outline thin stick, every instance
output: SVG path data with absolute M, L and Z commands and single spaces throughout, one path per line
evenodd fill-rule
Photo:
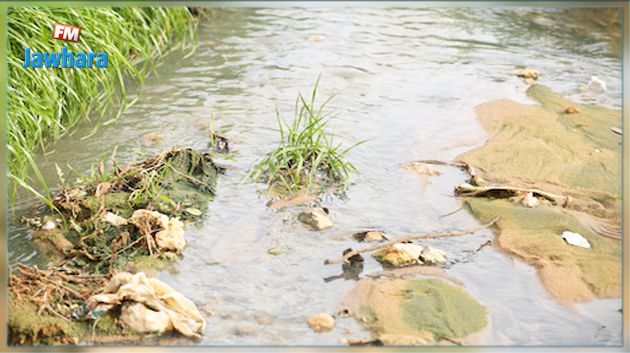
M 472 234 L 478 231 L 489 227 L 495 224 L 501 217 L 496 217 L 490 222 L 479 227 L 470 230 L 444 233 L 439 233 L 425 234 L 409 236 L 390 241 L 384 244 L 373 246 L 358 250 L 350 251 L 342 257 L 337 259 L 327 259 L 323 262 L 326 265 L 344 263 L 348 263 L 351 257 L 362 253 L 375 251 L 390 246 L 394 244 L 406 242 L 414 240 L 425 239 L 429 239 L 462 236 Z
M 440 215 L 439 218 L 442 218 L 447 217 L 456 213 L 462 210 L 464 208 L 460 207 L 459 208 L 453 211 L 443 215 Z

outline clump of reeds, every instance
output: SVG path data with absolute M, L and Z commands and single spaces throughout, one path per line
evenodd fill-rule
M 271 188 L 278 188 L 289 193 L 300 191 L 318 192 L 324 189 L 347 186 L 352 174 L 358 173 L 357 168 L 345 157 L 348 152 L 363 141 L 344 148 L 342 143 L 335 143 L 333 139 L 334 135 L 326 130 L 332 117 L 324 112 L 325 107 L 331 101 L 332 95 L 317 107 L 315 102 L 319 80 L 318 78 L 309 101 L 299 94 L 296 103 L 294 120 L 290 123 L 284 120 L 277 111 L 277 119 L 280 136 L 280 141 L 279 145 L 254 166 L 248 173 L 245 179 L 251 181 L 268 183 Z
M 9 74 L 8 115 L 8 167 L 11 178 L 23 186 L 29 186 L 35 181 L 44 184 L 35 171 L 35 178 L 28 178 L 35 166 L 31 154 L 38 150 L 45 150 L 49 142 L 58 138 L 84 118 L 101 115 L 114 107 L 120 107 L 119 113 L 125 108 L 127 101 L 125 97 L 125 80 L 130 78 L 142 81 L 156 62 L 157 58 L 165 54 L 168 50 L 190 42 L 195 35 L 195 19 L 185 7 L 100 7 L 24 7 L 16 6 L 8 9 L 8 70 Z M 107 69 L 25 69 L 21 67 L 24 56 L 24 48 L 48 52 L 59 52 L 63 46 L 67 46 L 69 52 L 106 52 L 109 57 Z M 63 23 L 81 27 L 81 36 L 78 44 L 50 39 L 54 23 Z

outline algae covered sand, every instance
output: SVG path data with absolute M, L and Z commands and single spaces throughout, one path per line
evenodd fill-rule
M 566 303 L 589 300 L 598 297 L 618 297 L 621 293 L 621 192 L 622 188 L 621 137 L 610 129 L 621 125 L 621 111 L 590 105 L 576 104 L 562 98 L 544 86 L 534 85 L 526 93 L 539 105 L 524 105 L 508 100 L 498 100 L 480 105 L 476 110 L 479 120 L 490 136 L 485 145 L 462 155 L 457 159 L 468 164 L 491 185 L 505 185 L 538 189 L 569 197 L 564 205 L 553 205 L 543 202 L 532 209 L 514 200 L 491 198 L 467 198 L 466 202 L 473 214 L 483 220 L 501 217 L 498 223 L 498 244 L 501 249 L 520 257 L 536 266 L 543 282 L 553 296 Z M 564 230 L 579 233 L 589 241 L 591 248 L 587 249 L 569 245 L 560 236 Z
M 437 343 L 444 341 L 452 342 L 466 337 L 483 329 L 487 324 L 486 309 L 464 290 L 441 279 L 419 279 L 380 279 L 376 280 L 364 279 L 358 281 L 357 285 L 348 302 L 354 316 L 372 331 L 376 340 L 385 345 L 420 345 Z

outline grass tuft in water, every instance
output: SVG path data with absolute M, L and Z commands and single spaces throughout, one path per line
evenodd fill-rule
M 356 167 L 346 158 L 346 154 L 353 148 L 365 141 L 359 142 L 349 147 L 345 147 L 340 143 L 336 144 L 333 140 L 334 135 L 328 132 L 327 128 L 332 118 L 329 114 L 324 114 L 324 109 L 334 96 L 329 97 L 319 106 L 315 104 L 319 80 L 317 79 L 309 101 L 299 94 L 295 106 L 295 117 L 291 123 L 284 120 L 277 111 L 277 119 L 280 136 L 280 144 L 268 154 L 251 169 L 246 176 L 245 181 L 264 182 L 269 184 L 270 188 L 282 188 L 284 192 L 292 193 L 303 190 L 314 191 L 320 191 L 329 187 L 346 187 L 353 174 L 358 174 Z

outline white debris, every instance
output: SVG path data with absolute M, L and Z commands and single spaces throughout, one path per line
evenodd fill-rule
M 539 201 L 538 198 L 535 197 L 532 192 L 529 192 L 522 200 L 522 204 L 526 206 L 531 208 L 535 207 L 539 205 Z
M 156 233 L 155 237 L 158 248 L 177 252 L 181 252 L 186 245 L 186 241 L 184 236 L 184 232 L 183 223 L 179 219 L 175 218 L 170 218 L 164 229 Z
M 103 217 L 103 221 L 107 222 L 116 227 L 122 226 L 128 224 L 127 220 L 124 218 L 111 212 L 107 212 Z
M 425 247 L 421 252 L 420 256 L 419 256 L 423 263 L 430 265 L 434 265 L 441 264 L 445 263 L 447 260 L 446 253 L 438 249 L 430 247 Z
M 85 304 L 93 311 L 107 311 L 115 307 L 121 307 L 121 322 L 140 332 L 156 332 L 160 333 L 170 330 L 174 330 L 187 337 L 200 337 L 205 328 L 205 320 L 192 302 L 166 284 L 154 278 L 147 278 L 145 274 L 141 272 L 134 274 L 122 272 L 115 275 L 100 293 L 89 298 Z
M 144 234 L 150 234 L 154 231 L 158 230 L 155 236 L 155 243 L 159 249 L 174 251 L 179 252 L 185 247 L 186 243 L 184 235 L 183 223 L 178 218 L 171 218 L 159 212 L 143 209 L 135 210 L 129 221 L 129 222 L 137 227 Z
M 590 244 L 586 238 L 585 238 L 581 235 L 580 234 L 568 231 L 564 231 L 561 236 L 568 244 L 584 248 L 591 248 Z
M 56 228 L 56 224 L 55 222 L 51 220 L 46 220 L 42 225 L 40 229 L 45 231 L 49 231 L 54 229 Z

